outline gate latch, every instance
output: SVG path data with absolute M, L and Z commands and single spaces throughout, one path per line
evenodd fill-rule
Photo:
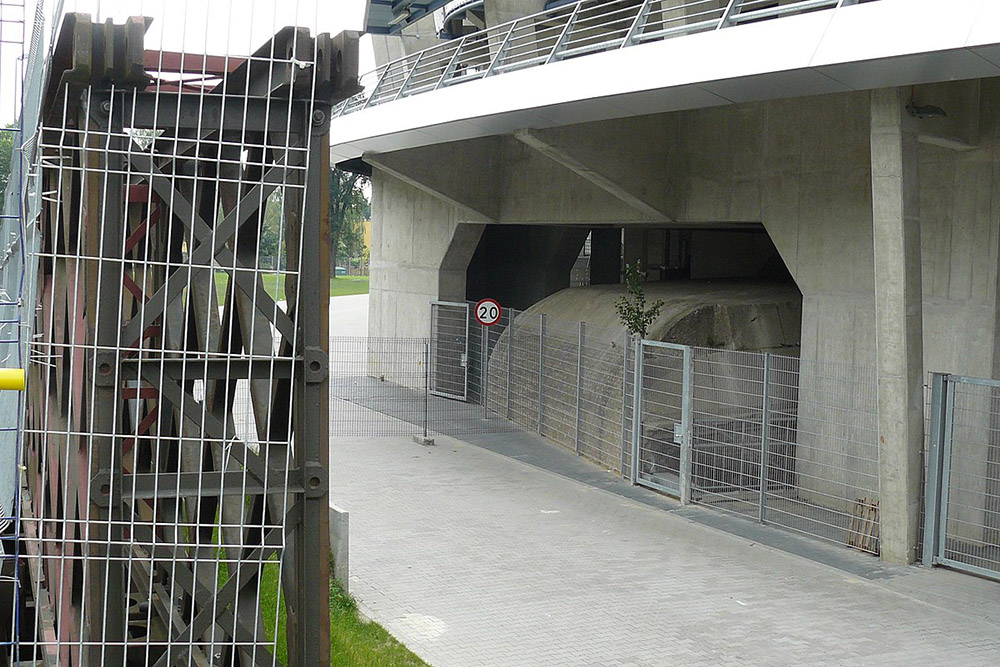
M 468 362 L 468 357 L 467 353 L 463 353 L 461 356 L 460 366 L 463 368 L 467 368 Z
M 675 423 L 674 429 L 673 442 L 676 444 L 683 444 L 684 438 L 684 425 L 681 423 Z

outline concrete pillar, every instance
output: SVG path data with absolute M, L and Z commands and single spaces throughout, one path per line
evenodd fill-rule
M 915 561 L 918 529 L 923 439 L 923 390 L 921 248 L 919 210 L 918 143 L 916 122 L 906 111 L 906 92 L 899 89 L 879 89 L 871 92 L 871 152 L 878 392 L 878 413 L 881 552 L 884 560 L 896 563 L 909 563 Z
M 486 24 L 488 28 L 540 12 L 544 10 L 545 0 L 486 0 L 484 5 Z
M 622 262 L 622 230 L 617 228 L 596 228 L 591 230 L 590 285 L 609 284 L 617 284 L 621 282 Z

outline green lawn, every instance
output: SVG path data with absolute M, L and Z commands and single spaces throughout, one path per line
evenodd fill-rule
M 377 623 L 363 620 L 358 614 L 356 601 L 331 577 L 329 595 L 331 632 L 330 637 L 331 667 L 428 667 L 426 663 L 410 651 Z M 279 571 L 276 556 L 272 556 L 271 563 L 264 565 L 259 591 L 260 607 L 268 639 L 273 639 L 276 609 L 278 613 L 275 657 L 283 664 L 287 664 L 286 615 L 284 604 L 280 602 Z M 220 589 L 228 579 L 228 570 L 226 562 L 220 562 L 218 572 L 218 584 Z M 332 572 L 332 558 L 330 566 Z
M 341 276 L 330 279 L 330 297 L 363 294 L 367 294 L 369 290 L 369 276 Z M 284 285 L 284 275 L 264 274 L 262 278 L 265 290 L 271 297 L 280 300 L 285 300 Z M 220 302 L 224 297 L 228 281 L 228 273 L 217 271 L 215 277 L 216 287 Z

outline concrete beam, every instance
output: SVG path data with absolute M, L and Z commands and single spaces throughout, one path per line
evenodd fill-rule
M 525 129 L 513 133 L 516 139 L 546 157 L 565 167 L 577 175 L 600 188 L 604 191 L 656 221 L 670 222 L 675 219 L 659 207 L 655 206 L 636 194 L 624 184 L 620 174 L 618 179 L 613 178 L 596 166 L 582 161 L 567 144 L 561 144 L 545 139 L 536 131 Z M 613 142 L 602 142 L 602 145 L 611 146 L 608 150 L 612 150 L 614 146 Z
M 496 174 L 500 172 L 500 138 L 486 138 L 386 153 L 369 153 L 364 156 L 365 161 L 400 180 L 471 215 L 469 222 L 498 222 L 501 207 L 500 186 Z
M 900 89 L 879 89 L 871 91 L 871 150 L 877 365 L 881 555 L 887 562 L 908 563 L 915 561 L 920 508 L 921 458 L 924 440 L 921 252 L 918 165 L 918 123 L 906 110 L 908 91 Z

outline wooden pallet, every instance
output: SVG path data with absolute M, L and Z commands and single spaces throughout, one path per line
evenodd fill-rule
M 866 497 L 856 499 L 848 530 L 847 545 L 868 553 L 879 554 L 879 501 Z

